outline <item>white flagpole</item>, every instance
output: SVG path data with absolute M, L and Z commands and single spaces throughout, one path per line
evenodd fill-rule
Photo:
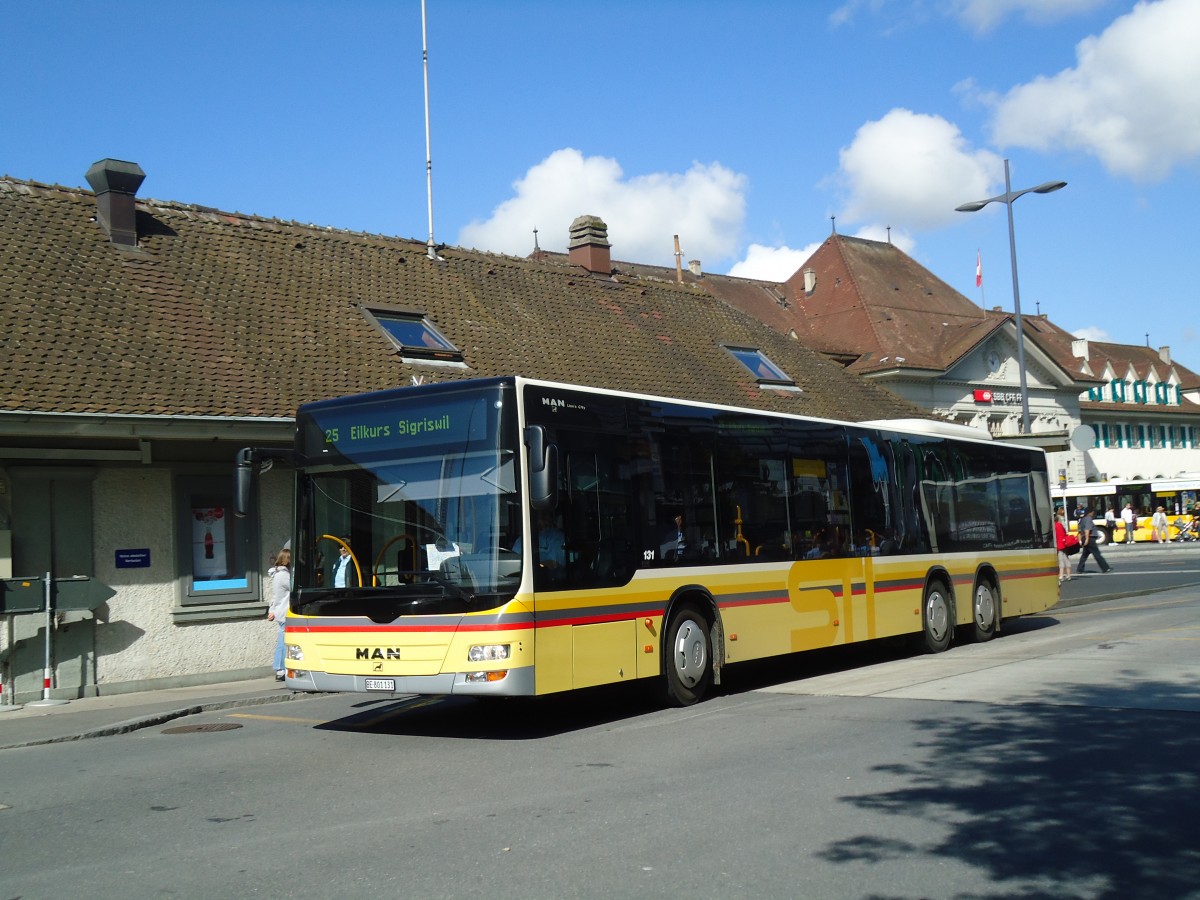
M 421 6 L 422 16 L 422 32 L 424 83 L 425 132 L 427 155 L 427 183 L 429 234 L 427 249 L 428 258 L 432 260 L 438 259 L 435 247 L 432 188 L 432 171 L 429 102 L 429 80 L 426 23 L 426 1 L 422 0 Z

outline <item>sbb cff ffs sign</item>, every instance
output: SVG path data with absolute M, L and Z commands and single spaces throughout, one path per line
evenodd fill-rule
M 1017 405 L 1021 403 L 1022 397 L 1020 391 L 994 391 L 990 389 L 974 389 L 973 394 L 974 402 L 985 403 L 1001 403 Z

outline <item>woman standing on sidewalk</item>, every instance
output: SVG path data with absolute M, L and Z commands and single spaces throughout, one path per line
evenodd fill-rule
M 1152 517 L 1153 541 L 1160 543 L 1167 543 L 1169 539 L 1169 534 L 1168 519 L 1165 510 L 1163 506 L 1158 506 Z
M 267 571 L 270 581 L 270 596 L 268 614 L 268 619 L 277 622 L 277 639 L 273 662 L 276 681 L 283 681 L 286 675 L 284 663 L 284 630 L 290 599 L 290 548 L 286 547 L 276 556 L 274 565 Z
M 1056 544 L 1058 551 L 1059 575 L 1059 584 L 1071 580 L 1070 563 L 1066 551 L 1068 540 L 1068 533 L 1064 523 L 1065 512 L 1059 508 L 1055 521 Z

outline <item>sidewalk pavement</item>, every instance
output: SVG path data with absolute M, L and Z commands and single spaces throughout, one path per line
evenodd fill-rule
M 270 675 L 250 680 L 76 699 L 62 705 L 44 706 L 0 707 L 0 750 L 34 746 L 131 732 L 186 716 L 213 711 L 287 701 L 309 695 L 293 693 Z M 1155 592 L 1165 588 L 1135 589 L 1118 589 L 1102 575 L 1074 579 L 1061 587 L 1061 601 L 1049 611 L 1121 597 Z M 1134 554 L 1146 561 L 1165 558 L 1164 553 L 1182 553 L 1200 561 L 1200 543 L 1166 547 L 1105 548 L 1119 567 L 1131 562 Z
M 0 707 L 0 750 L 26 747 L 126 733 L 198 713 L 287 701 L 299 696 L 270 676 L 249 680 L 75 699 L 61 705 L 39 706 L 26 704 L 18 708 Z

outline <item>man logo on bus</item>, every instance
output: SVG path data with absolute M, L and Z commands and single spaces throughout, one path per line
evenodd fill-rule
M 396 647 L 379 648 L 359 647 L 356 650 L 356 660 L 375 659 L 400 660 L 400 648 Z

